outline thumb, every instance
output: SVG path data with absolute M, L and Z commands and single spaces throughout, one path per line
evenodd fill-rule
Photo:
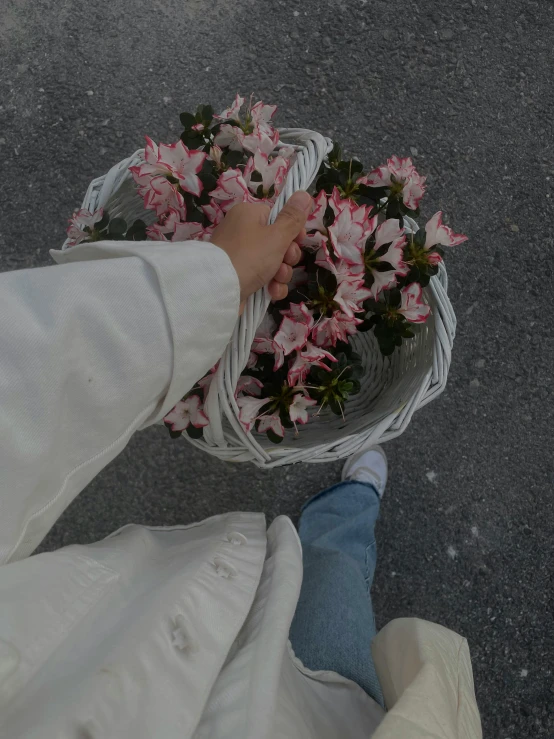
M 311 210 L 313 201 L 311 196 L 306 191 L 297 191 L 291 196 L 277 216 L 275 222 L 269 227 L 280 240 L 282 239 L 283 249 L 287 249 L 289 245 L 301 231 Z

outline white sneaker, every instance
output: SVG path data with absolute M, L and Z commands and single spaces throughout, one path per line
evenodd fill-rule
M 388 474 L 388 468 L 386 455 L 381 446 L 374 446 L 366 450 L 361 451 L 349 457 L 344 465 L 342 472 L 342 480 L 352 480 L 369 483 L 375 487 L 380 499 L 383 496 L 386 485 Z

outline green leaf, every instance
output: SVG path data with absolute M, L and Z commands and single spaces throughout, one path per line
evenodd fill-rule
M 341 370 L 345 368 L 349 363 L 349 361 L 348 357 L 343 353 L 341 352 L 336 355 L 337 361 L 337 367 Z
M 225 153 L 224 158 L 225 164 L 230 168 L 236 168 L 243 160 L 244 156 L 242 152 L 229 150 L 229 151 Z
M 348 184 L 349 178 L 348 171 L 346 170 L 341 170 L 339 173 L 339 181 L 343 188 Z
M 354 157 L 350 160 L 350 171 L 354 174 L 358 174 L 362 172 L 363 170 L 363 166 L 360 160 Z
M 109 223 L 109 219 L 110 219 L 108 211 L 104 211 L 102 218 L 95 226 L 95 230 L 100 231 L 104 230 L 108 225 Z
M 209 192 L 215 189 L 217 185 L 217 178 L 213 174 L 209 173 L 203 173 L 201 172 L 198 176 L 203 185 L 205 191 Z
M 386 219 L 395 218 L 399 218 L 400 214 L 399 204 L 396 199 L 391 199 L 387 205 L 386 214 Z
M 203 212 L 195 208 L 190 211 L 191 212 L 187 211 L 187 222 L 202 223 L 204 216 Z
M 206 205 L 210 203 L 211 199 L 209 194 L 209 190 L 203 189 L 200 195 L 197 199 L 200 205 Z M 202 223 L 205 225 L 209 225 L 210 221 L 204 214 Z
M 142 241 L 147 239 L 146 231 L 146 226 L 145 222 L 138 218 L 129 228 L 125 236 L 126 240 L 135 241 Z
M 358 332 L 364 333 L 368 331 L 372 328 L 374 324 L 370 322 L 376 317 L 374 316 L 373 315 L 370 319 L 366 319 L 360 324 L 356 327 Z
M 392 289 L 388 291 L 388 301 L 389 305 L 396 308 L 400 306 L 401 302 L 401 294 L 400 290 L 396 288 L 392 288 Z
M 284 437 L 282 437 L 278 435 L 270 429 L 268 429 L 266 433 L 269 440 L 270 441 L 275 444 L 278 444 L 282 442 Z
M 205 143 L 203 136 L 195 131 L 189 131 L 191 132 L 185 130 L 181 135 L 181 141 L 190 149 L 198 149 L 203 147 Z
M 258 182 L 262 182 L 263 180 L 262 174 L 256 170 L 254 170 L 250 176 L 251 181 Z
M 176 439 L 181 437 L 182 433 L 182 431 L 173 431 L 170 427 L 170 426 L 166 424 L 166 428 L 168 429 L 169 434 L 172 439 Z
M 335 356 L 339 355 L 340 352 L 347 356 L 349 359 L 353 351 L 351 345 L 346 342 L 338 341 L 335 347 Z
M 334 398 L 330 398 L 328 404 L 332 412 L 339 416 L 342 416 L 342 412 L 341 405 L 338 400 L 333 397 Z
M 377 249 L 375 250 L 375 254 L 377 257 L 381 257 L 385 255 L 392 243 L 393 242 L 389 242 L 385 244 L 384 244 Z
M 288 429 L 294 428 L 294 424 L 290 419 L 289 415 L 287 414 L 289 413 L 284 410 L 282 410 L 280 414 L 280 418 L 282 423 L 285 428 L 290 428 Z
M 416 246 L 421 247 L 425 246 L 426 237 L 426 233 L 425 229 L 419 229 L 413 235 L 413 239 Z
M 186 432 L 190 438 L 194 439 L 198 439 L 203 437 L 203 429 L 201 428 L 194 427 L 190 422 L 186 429 Z
M 212 105 L 208 105 L 200 106 L 196 115 L 200 114 L 200 118 L 199 122 L 202 122 L 207 125 L 212 121 L 214 113 Z
M 217 172 L 214 162 L 206 158 L 203 163 L 201 168 L 200 173 L 205 174 L 210 174 L 216 176 Z
M 127 225 L 126 221 L 122 218 L 115 218 L 110 221 L 109 226 L 109 235 L 121 235 L 125 233 L 127 229 Z
M 381 186 L 376 186 L 374 187 L 367 185 L 362 184 L 357 186 L 360 193 L 369 197 L 376 203 L 380 201 L 383 198 L 387 196 L 388 191 L 387 187 Z
M 354 378 L 351 382 L 352 386 L 350 393 L 352 395 L 359 393 L 361 389 L 361 384 L 359 380 Z
M 181 123 L 185 129 L 191 129 L 197 122 L 196 117 L 192 113 L 186 112 L 180 113 L 180 119 Z
M 364 369 L 361 364 L 354 364 L 350 373 L 350 379 L 354 382 L 362 379 L 364 375 Z
M 378 263 L 373 266 L 373 269 L 378 272 L 385 272 L 390 271 L 394 269 L 392 265 L 389 263 L 385 261 L 379 261 Z
M 384 356 L 388 356 L 394 353 L 395 347 L 394 343 L 390 344 L 388 343 L 384 344 L 380 343 L 380 348 L 381 352 Z
M 400 209 L 403 214 L 408 216 L 412 218 L 416 218 L 420 216 L 420 211 L 419 207 L 415 209 L 412 209 L 408 208 L 401 200 L 400 205 Z

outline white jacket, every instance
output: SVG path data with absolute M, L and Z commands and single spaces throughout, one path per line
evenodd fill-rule
M 239 300 L 238 280 L 226 253 L 209 243 L 177 244 L 101 242 L 55 254 L 62 266 L 0 274 L 0 692 L 0 738 L 5 739 L 359 739 L 479 739 L 481 731 L 466 640 L 441 627 L 413 619 L 391 622 L 374 642 L 374 658 L 389 711 L 386 715 L 356 684 L 334 673 L 310 673 L 293 655 L 287 638 L 302 579 L 301 546 L 290 520 L 281 516 L 267 529 L 262 514 L 235 513 L 216 517 L 192 526 L 162 529 L 128 526 L 100 542 L 29 557 L 63 510 L 100 470 L 122 450 L 134 431 L 158 421 L 219 358 L 235 325 Z

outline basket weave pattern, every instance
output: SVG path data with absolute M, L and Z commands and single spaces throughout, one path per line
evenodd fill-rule
M 409 423 L 414 412 L 440 394 L 446 384 L 457 320 L 447 295 L 448 282 L 445 266 L 442 262 L 438 273 L 423 292 L 432 309 L 432 314 L 413 339 L 406 341 L 389 357 L 383 357 L 372 331 L 356 334 L 351 340 L 356 351 L 362 356 L 365 373 L 361 391 L 345 404 L 345 420 L 325 410 L 301 429 L 297 438 L 288 432 L 282 445 L 272 445 L 264 434 L 246 432 L 238 420 L 239 411 L 235 398 L 236 384 L 248 360 L 255 333 L 267 310 L 269 298 L 266 290 L 260 290 L 249 298 L 219 365 L 205 404 L 211 424 L 204 429 L 204 439 L 194 440 L 183 434 L 189 442 L 215 456 L 228 461 L 252 461 L 258 466 L 267 468 L 300 462 L 329 462 L 348 456 L 366 444 L 384 442 L 401 434 Z M 112 217 L 122 216 L 129 223 L 139 218 L 149 223 L 156 221 L 152 211 L 145 211 L 142 200 L 136 191 L 129 167 L 143 162 L 143 150 L 139 150 L 91 183 L 81 206 L 90 211 L 106 206 Z M 273 222 L 289 197 L 297 190 L 309 188 L 315 180 L 321 163 L 331 147 L 331 142 L 316 132 L 300 129 L 280 129 L 280 145 L 293 145 L 297 153 L 284 187 L 271 211 L 269 222 Z M 415 222 L 405 217 L 409 229 L 418 230 Z

